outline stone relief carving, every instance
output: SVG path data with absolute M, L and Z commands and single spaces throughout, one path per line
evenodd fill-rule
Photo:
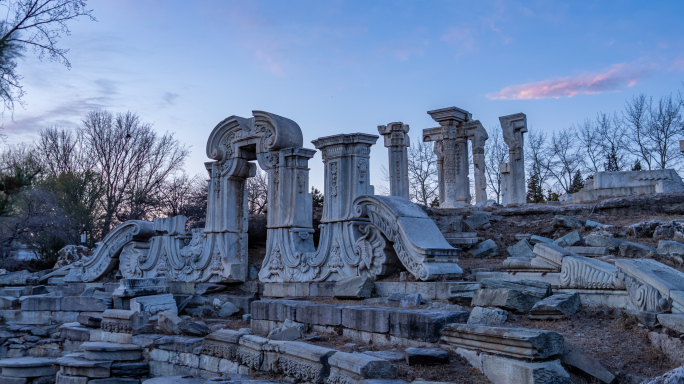
M 576 256 L 565 256 L 562 260 L 560 283 L 560 288 L 595 289 L 616 289 L 616 269 L 613 265 L 586 257 Z

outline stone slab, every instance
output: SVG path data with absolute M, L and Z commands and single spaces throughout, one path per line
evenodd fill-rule
M 62 311 L 91 312 L 103 312 L 112 307 L 112 302 L 111 298 L 99 297 L 85 297 L 78 296 L 74 297 L 65 297 L 61 298 L 60 306 Z
M 19 358 L 0 359 L 0 366 L 3 376 L 27 378 L 55 375 L 57 371 L 55 359 L 32 357 L 19 357 Z
M 84 358 L 90 360 L 132 361 L 138 360 L 142 358 L 142 349 L 140 346 L 133 344 L 125 344 L 105 342 L 86 342 L 82 344 L 81 348 L 84 352 Z
M 608 247 L 578 246 L 567 246 L 566 249 L 571 252 L 581 256 L 592 257 L 597 257 L 604 256 L 608 254 Z
M 658 314 L 657 317 L 659 323 L 664 327 L 680 333 L 684 334 L 684 314 Z
M 631 260 L 619 259 L 614 262 L 618 271 L 634 278 L 638 281 L 652 286 L 659 291 L 666 297 L 670 297 L 670 292 L 675 291 L 684 290 L 684 273 L 678 271 L 654 260 L 650 259 L 635 259 Z
M 341 309 L 342 319 L 342 324 L 344 327 L 368 332 L 383 333 L 390 333 L 390 320 L 392 309 L 383 307 L 361 306 L 348 306 Z
M 60 311 L 60 305 L 61 299 L 60 297 L 40 296 L 26 296 L 20 298 L 21 306 L 21 311 Z
M 60 367 L 60 373 L 67 376 L 83 376 L 91 378 L 105 378 L 110 376 L 110 368 L 112 361 L 97 361 L 87 360 L 83 358 L 83 354 L 78 353 L 65 356 L 56 360 Z
M 441 330 L 448 324 L 455 323 L 462 323 L 466 322 L 469 315 L 468 311 L 448 311 L 426 310 L 402 310 L 398 309 L 390 313 L 390 334 L 398 337 L 436 343 L 439 339 Z

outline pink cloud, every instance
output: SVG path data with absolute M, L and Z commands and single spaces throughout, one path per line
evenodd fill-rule
M 636 70 L 623 63 L 614 65 L 608 70 L 602 73 L 594 74 L 589 73 L 573 77 L 567 77 L 517 85 L 506 87 L 495 93 L 487 95 L 488 99 L 503 100 L 517 100 L 551 98 L 571 97 L 580 94 L 598 94 L 603 92 L 618 91 L 625 87 L 633 87 L 644 74 L 645 70 Z

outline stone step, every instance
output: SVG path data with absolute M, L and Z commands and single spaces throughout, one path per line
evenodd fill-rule
M 55 364 L 57 363 L 56 359 L 32 357 L 22 357 L 18 358 L 12 358 L 0 360 L 0 367 L 2 370 L 2 376 L 20 378 L 28 378 L 55 375 L 57 371 Z
M 128 361 L 134 361 L 142 359 L 142 347 L 135 344 L 123 344 L 107 342 L 86 342 L 81 345 L 85 359 L 92 360 Z
M 91 330 L 83 327 L 79 327 L 73 326 L 75 327 L 63 327 L 61 330 L 61 337 L 68 340 L 77 341 L 89 341 L 90 339 Z
M 60 367 L 60 375 L 96 378 L 107 378 L 111 376 L 111 370 L 112 360 L 86 360 L 83 353 L 73 353 L 57 359 L 57 363 Z

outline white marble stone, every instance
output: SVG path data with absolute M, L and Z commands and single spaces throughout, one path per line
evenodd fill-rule
M 524 139 L 523 134 L 527 132 L 527 126 L 526 115 L 522 113 L 518 113 L 510 115 L 498 117 L 502 128 L 504 141 L 509 148 L 509 162 L 501 164 L 500 171 L 502 174 L 502 205 L 517 204 L 522 204 L 526 203 L 526 190 L 524 160 Z
M 407 147 L 410 147 L 410 140 L 408 134 L 409 130 L 409 126 L 400 122 L 395 122 L 385 125 L 378 126 L 378 132 L 384 136 L 384 146 L 388 148 L 389 158 L 389 169 L 390 195 L 402 197 L 409 199 L 409 187 Z

